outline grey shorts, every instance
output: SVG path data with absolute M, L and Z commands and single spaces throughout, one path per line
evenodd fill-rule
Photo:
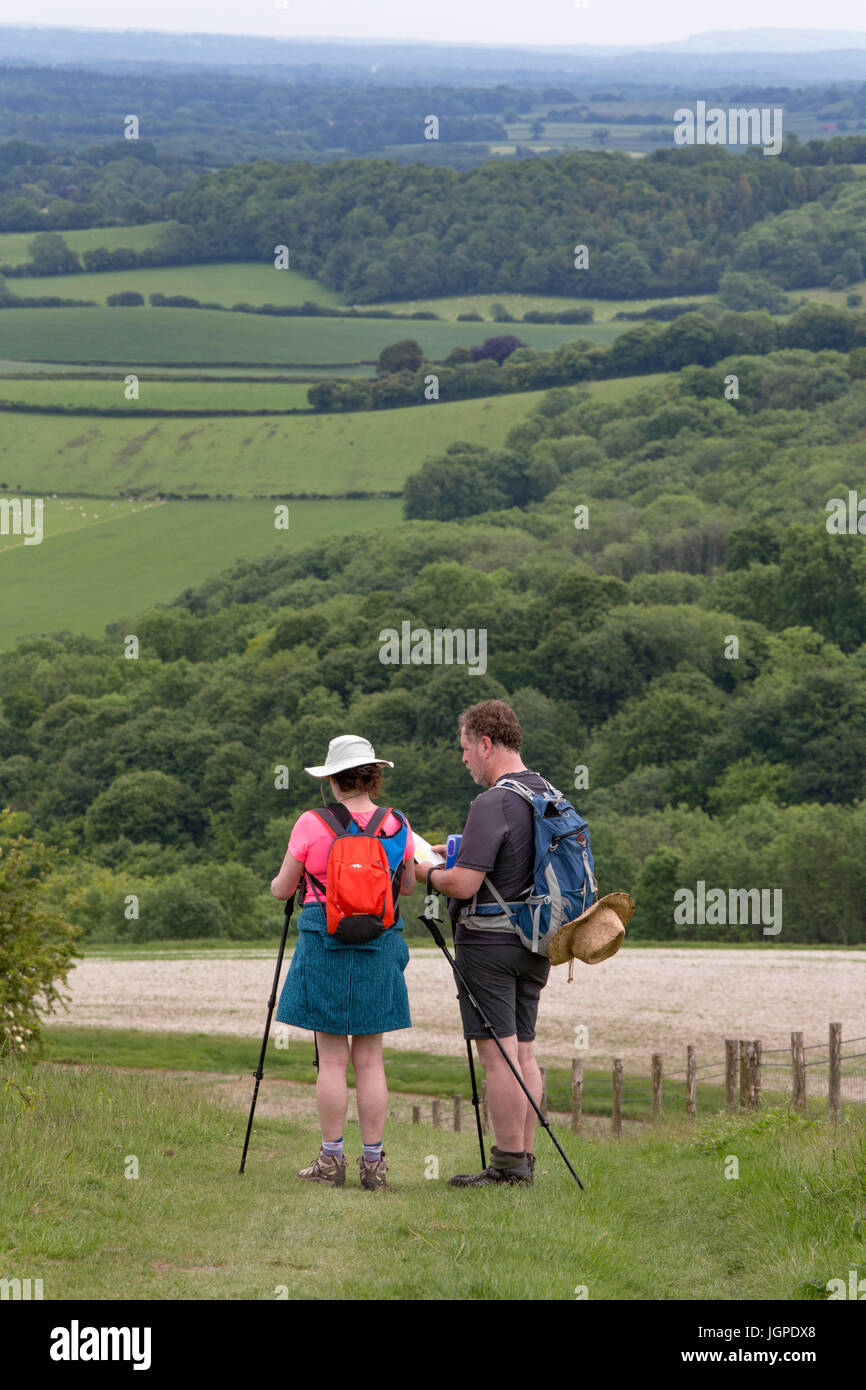
M 455 949 L 456 963 L 468 986 L 499 1038 L 516 1035 L 519 1042 L 534 1041 L 540 992 L 547 982 L 550 969 L 549 960 L 528 950 L 516 939 L 512 942 L 457 942 Z M 466 997 L 463 988 L 459 985 L 458 996 L 465 1038 L 481 1038 L 490 1036 L 481 1023 L 480 1017 Z

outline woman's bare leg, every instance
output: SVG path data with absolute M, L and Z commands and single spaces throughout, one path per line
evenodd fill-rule
M 348 1087 L 346 1074 L 349 1058 L 348 1038 L 344 1036 L 315 1032 L 319 1056 L 319 1065 L 316 1088 L 317 1105 L 323 1141 L 335 1142 L 343 1136 L 348 1107 Z
M 352 1060 L 356 1078 L 357 1105 L 363 1143 L 372 1144 L 382 1141 L 387 1113 L 388 1095 L 382 1053 L 383 1034 L 379 1033 L 352 1037 L 351 1049 Z

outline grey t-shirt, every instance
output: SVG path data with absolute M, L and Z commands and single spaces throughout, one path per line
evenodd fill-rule
M 479 794 L 471 803 L 464 829 L 457 866 L 485 871 L 502 897 L 507 901 L 517 900 L 532 883 L 534 855 L 533 848 L 533 814 L 531 806 L 514 791 L 499 787 L 498 783 Z M 455 942 L 493 942 L 514 941 L 514 932 L 476 931 L 458 924 L 455 928 Z M 520 781 L 532 791 L 545 791 L 548 784 L 535 772 L 527 769 L 502 776 Z M 448 906 L 452 921 L 456 924 L 460 909 L 470 900 L 451 899 Z M 496 902 L 486 884 L 482 884 L 477 895 L 478 904 Z

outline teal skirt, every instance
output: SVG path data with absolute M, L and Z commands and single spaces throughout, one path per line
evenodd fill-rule
M 400 919 L 372 942 L 361 945 L 347 945 L 328 935 L 324 910 L 315 904 L 303 907 L 298 920 L 298 939 L 277 1007 L 276 1020 L 300 1028 L 347 1036 L 381 1033 L 411 1027 L 409 1003 L 403 972 L 410 958 Z

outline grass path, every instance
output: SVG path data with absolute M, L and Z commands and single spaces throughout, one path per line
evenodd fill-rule
M 849 1121 L 831 1133 L 825 1125 L 774 1111 L 732 1121 L 715 1115 L 695 1126 L 681 1120 L 613 1139 L 565 1137 L 564 1144 L 586 1188 L 581 1193 L 544 1135 L 538 1141 L 535 1187 L 457 1190 L 447 1187 L 448 1174 L 478 1168 L 475 1136 L 390 1121 L 385 1135 L 392 1190 L 375 1195 L 360 1190 L 355 1161 L 360 1142 L 356 1125 L 347 1125 L 348 1184 L 342 1192 L 299 1183 L 293 1175 L 316 1151 L 319 1133 L 311 1121 L 256 1118 L 245 1177 L 237 1176 L 245 1123 L 242 1111 L 221 1106 L 176 1081 L 115 1073 L 98 1067 L 77 1071 L 5 1059 L 1 1070 L 10 1084 L 0 1090 L 4 1180 L 0 1194 L 0 1259 L 5 1277 L 42 1278 L 45 1299 L 396 1300 L 650 1300 L 826 1298 L 826 1281 L 864 1268 L 860 1221 L 866 1196 L 864 1128 Z M 738 1178 L 730 1179 L 730 1154 L 738 1157 Z

